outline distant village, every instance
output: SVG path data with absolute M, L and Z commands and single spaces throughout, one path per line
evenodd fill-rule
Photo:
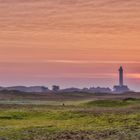
M 124 86 L 123 79 L 123 69 L 121 66 L 119 69 L 119 85 L 115 85 L 113 88 L 113 90 L 108 87 L 107 88 L 105 87 L 98 87 L 82 88 L 83 89 L 72 87 L 73 88 L 69 88 L 61 89 L 60 86 L 56 85 L 54 85 L 53 84 L 52 89 L 47 88 L 49 87 L 41 86 L 29 86 L 31 87 L 21 86 L 5 87 L 0 87 L 0 91 L 5 91 L 3 90 L 12 91 L 26 92 L 29 93 L 33 92 L 36 93 L 60 93 L 64 92 L 67 93 L 74 92 L 78 92 L 95 93 L 119 93 L 130 92 L 130 90 L 125 84 Z

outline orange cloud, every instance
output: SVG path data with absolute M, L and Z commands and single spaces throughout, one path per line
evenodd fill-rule
M 66 77 L 63 73 L 73 73 L 68 75 L 73 77 L 77 75 L 85 77 L 95 76 L 95 75 L 100 77 L 99 72 L 104 78 L 104 73 L 115 73 L 120 65 L 124 66 L 128 77 L 138 80 L 140 69 L 139 70 L 140 56 L 140 4 L 140 0 L 66 0 L 30 0 L 26 1 L 14 0 L 0 0 L 0 76 L 12 75 L 16 77 L 18 74 L 21 79 L 26 75 L 51 75 L 55 76 L 62 75 Z M 115 76 L 113 80 L 117 80 Z M 84 75 L 81 73 L 87 73 Z

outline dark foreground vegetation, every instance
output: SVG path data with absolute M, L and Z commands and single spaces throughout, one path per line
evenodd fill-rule
M 140 99 L 132 97 L 113 99 L 115 98 L 109 98 L 105 99 L 101 98 L 101 100 L 96 98 L 92 98 L 89 100 L 83 100 L 65 101 L 64 99 L 58 103 L 57 101 L 46 101 L 50 103 L 48 104 L 45 102 L 42 103 L 36 100 L 33 102 L 31 101 L 27 103 L 22 100 L 17 101 L 13 102 L 7 101 L 5 99 L 5 103 L 1 102 L 0 107 L 0 140 L 140 140 Z

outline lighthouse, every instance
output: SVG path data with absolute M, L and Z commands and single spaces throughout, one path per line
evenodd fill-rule
M 119 84 L 121 88 L 123 85 L 123 70 L 122 65 L 119 69 Z
M 113 88 L 115 93 L 123 93 L 131 91 L 130 90 L 127 85 L 124 85 L 123 76 L 123 71 L 124 73 L 123 68 L 124 67 L 120 66 L 119 71 L 119 85 L 115 85 Z

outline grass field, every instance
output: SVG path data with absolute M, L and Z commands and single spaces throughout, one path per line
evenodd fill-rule
M 0 106 L 0 140 L 140 140 L 140 99 L 126 98 L 128 99 L 121 99 L 113 100 L 115 99 L 95 100 L 89 100 L 67 101 L 47 101 L 33 101 L 5 101 L 5 103 L 1 101 Z

